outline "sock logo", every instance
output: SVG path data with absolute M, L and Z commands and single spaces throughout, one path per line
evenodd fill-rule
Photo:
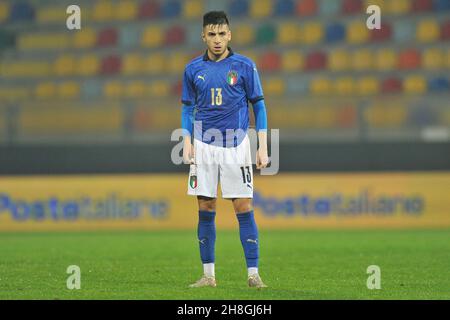
M 245 241 L 257 244 L 257 239 L 248 239 Z

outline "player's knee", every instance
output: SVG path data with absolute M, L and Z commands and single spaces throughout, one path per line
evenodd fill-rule
M 204 211 L 209 211 L 211 212 L 216 210 L 216 199 L 214 198 L 198 197 L 199 210 Z
M 237 213 L 244 213 L 252 211 L 253 209 L 251 201 L 235 201 L 234 205 L 236 214 Z

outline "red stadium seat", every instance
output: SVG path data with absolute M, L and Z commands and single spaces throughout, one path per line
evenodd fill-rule
M 152 18 L 158 17 L 160 13 L 160 6 L 158 2 L 153 0 L 145 0 L 140 4 L 139 9 L 138 17 L 141 19 Z
M 314 52 L 311 52 L 307 57 L 306 61 L 305 70 L 316 70 L 323 69 L 326 67 L 327 61 L 327 57 L 325 53 L 318 51 Z
M 111 56 L 107 56 L 102 59 L 100 73 L 103 75 L 110 75 L 119 73 L 121 69 L 121 59 L 119 56 L 113 55 L 109 55 Z
M 401 92 L 403 88 L 402 86 L 402 82 L 399 78 L 393 77 L 389 77 L 391 78 L 386 78 L 382 83 L 382 92 L 385 93 L 396 93 Z
M 114 46 L 117 44 L 118 38 L 118 33 L 116 29 L 114 28 L 107 28 L 102 30 L 98 33 L 97 40 L 97 45 L 101 47 Z
M 280 70 L 281 66 L 281 57 L 279 53 L 275 52 L 270 52 L 270 51 L 261 55 L 258 64 L 261 71 L 276 71 Z
M 183 27 L 179 26 L 171 26 L 167 31 L 165 35 L 165 44 L 168 45 L 177 45 L 182 44 L 185 40 L 185 30 Z
M 425 11 L 429 11 L 433 9 L 433 0 L 414 0 L 412 7 L 412 11 L 415 12 Z
M 375 29 L 370 31 L 370 38 L 372 42 L 377 42 L 386 41 L 390 39 L 392 35 L 392 29 L 391 25 L 386 23 L 382 23 L 381 25 L 381 29 Z
M 298 2 L 297 9 L 297 15 L 302 16 L 312 16 L 316 14 L 317 12 L 317 5 L 316 0 L 301 0 Z
M 403 51 L 399 54 L 398 63 L 398 68 L 401 69 L 414 69 L 420 67 L 421 61 L 421 56 L 419 51 L 415 49 L 408 49 Z
M 351 14 L 362 13 L 364 12 L 363 7 L 362 1 L 360 0 L 344 0 L 342 3 L 342 12 L 346 14 Z
M 350 105 L 339 108 L 339 111 L 337 117 L 337 122 L 340 128 L 350 128 L 355 126 L 357 122 L 357 114 L 355 106 L 351 105 Z
M 444 40 L 449 40 L 450 38 L 450 21 L 447 21 L 442 25 L 441 30 L 441 39 Z

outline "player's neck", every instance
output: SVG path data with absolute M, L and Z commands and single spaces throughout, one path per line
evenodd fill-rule
M 216 62 L 218 62 L 224 59 L 228 56 L 229 52 L 229 50 L 227 47 L 223 54 L 219 55 L 220 56 L 214 55 L 209 49 L 207 53 L 210 60 Z

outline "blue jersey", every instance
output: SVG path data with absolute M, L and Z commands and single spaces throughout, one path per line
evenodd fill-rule
M 225 147 L 235 147 L 241 143 L 248 129 L 249 123 L 248 100 L 253 104 L 263 99 L 263 91 L 255 64 L 252 60 L 242 55 L 234 53 L 229 47 L 229 53 L 226 58 L 217 62 L 210 60 L 207 53 L 194 59 L 186 66 L 183 79 L 182 94 L 182 103 L 189 106 L 195 106 L 194 138 L 209 144 L 219 145 Z M 215 141 L 214 130 L 219 131 L 223 137 L 222 141 Z M 230 131 L 240 133 L 230 135 Z

